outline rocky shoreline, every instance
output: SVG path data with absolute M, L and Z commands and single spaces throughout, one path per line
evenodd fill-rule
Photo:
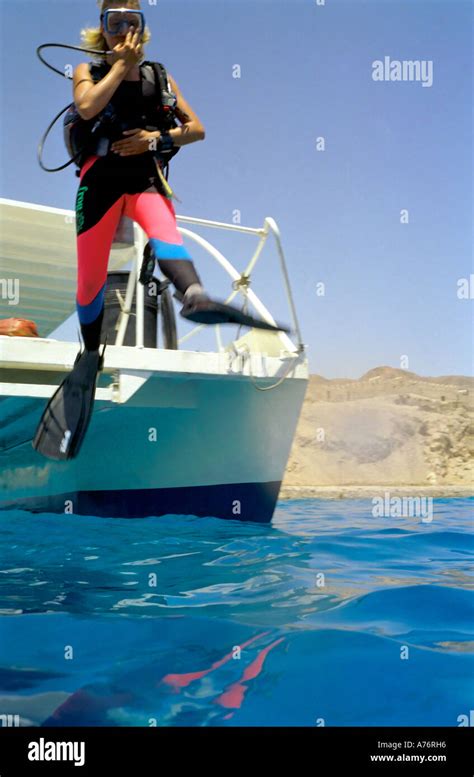
M 474 379 L 463 376 L 422 377 L 404 370 L 390 367 L 377 367 L 357 379 L 328 379 L 311 374 L 281 489 L 281 499 L 287 494 L 302 496 L 332 498 L 361 498 L 388 490 L 394 494 L 444 496 L 471 496 L 474 488 Z
M 283 485 L 279 494 L 279 500 L 300 499 L 368 499 L 375 497 L 383 497 L 387 492 L 392 496 L 406 497 L 459 498 L 474 496 L 474 488 L 465 485 L 425 486 L 421 485 L 411 486 L 387 486 L 375 485 L 353 486 L 349 485 L 335 486 L 293 486 Z

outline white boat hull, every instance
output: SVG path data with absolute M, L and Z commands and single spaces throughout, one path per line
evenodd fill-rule
M 307 383 L 307 364 L 301 361 L 276 387 L 263 391 L 258 389 L 277 383 L 284 363 L 275 358 L 267 360 L 259 375 L 236 371 L 227 354 L 200 353 L 111 347 L 105 352 L 109 375 L 102 375 L 99 386 L 110 384 L 113 364 L 120 364 L 125 353 L 129 367 L 150 363 L 151 369 L 128 369 L 125 376 L 139 387 L 124 403 L 97 398 L 88 432 L 78 457 L 72 461 L 60 462 L 45 459 L 32 448 L 31 441 L 46 400 L 37 396 L 8 395 L 4 385 L 4 395 L 0 400 L 0 508 L 16 508 L 39 512 L 53 512 L 129 518 L 173 514 L 187 514 L 264 522 L 271 520 L 288 458 Z M 68 346 L 71 363 L 78 346 L 49 341 L 52 361 L 58 347 Z M 166 370 L 152 369 L 161 362 Z M 36 391 L 41 385 L 41 376 L 37 376 Z M 32 392 L 30 382 L 23 392 Z M 17 371 L 13 376 L 18 391 Z M 43 362 L 48 352 L 43 348 Z M 56 383 L 63 376 L 56 373 Z

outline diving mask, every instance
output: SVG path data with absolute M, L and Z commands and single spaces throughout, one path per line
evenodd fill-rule
M 127 33 L 133 24 L 134 31 L 143 34 L 145 27 L 145 20 L 143 12 L 128 8 L 112 8 L 105 11 L 101 16 L 104 26 L 105 31 L 109 34 L 115 36 L 121 34 L 123 29 Z

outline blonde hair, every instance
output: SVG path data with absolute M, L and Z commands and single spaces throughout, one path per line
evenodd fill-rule
M 80 34 L 82 42 L 82 47 L 102 51 L 108 51 L 108 46 L 104 37 L 99 27 L 87 27 L 82 29 Z M 102 14 L 110 6 L 120 5 L 131 9 L 140 10 L 140 0 L 123 0 L 123 3 L 118 0 L 96 0 Z M 149 29 L 146 25 L 144 31 L 141 42 L 143 46 L 151 40 L 151 33 Z

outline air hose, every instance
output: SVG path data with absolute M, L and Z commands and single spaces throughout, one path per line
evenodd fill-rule
M 44 48 L 61 48 L 73 50 L 104 57 L 115 52 L 109 51 L 101 51 L 83 48 L 78 46 L 56 43 L 47 43 L 39 46 L 36 51 L 37 56 L 44 65 L 57 74 L 69 80 L 73 80 L 71 76 L 53 66 L 45 60 L 41 53 Z M 59 167 L 51 168 L 46 167 L 42 160 L 44 145 L 49 134 L 53 127 L 61 116 L 75 104 L 70 103 L 56 115 L 41 138 L 38 148 L 38 161 L 42 169 L 47 172 L 57 172 L 63 170 L 78 159 L 83 154 L 85 147 L 81 149 L 67 162 Z M 96 131 L 100 125 L 101 121 L 99 118 L 97 123 L 92 131 Z

